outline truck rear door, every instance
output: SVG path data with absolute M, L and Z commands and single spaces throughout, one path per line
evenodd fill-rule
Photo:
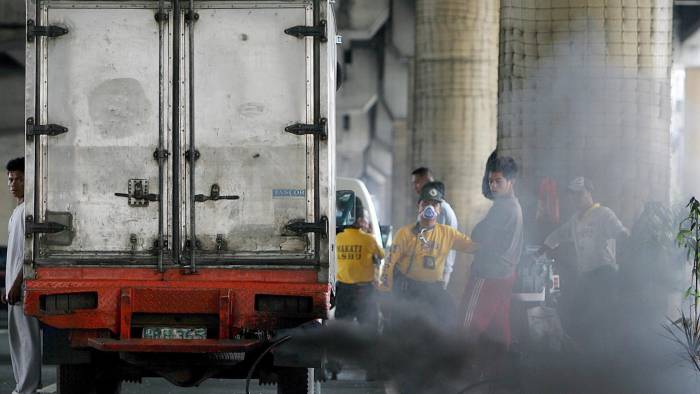
M 159 202 L 116 195 L 159 194 L 159 164 L 153 155 L 159 147 L 159 139 L 166 134 L 163 107 L 167 107 L 168 53 L 167 24 L 161 24 L 154 19 L 156 2 L 52 2 L 44 2 L 29 14 L 30 29 L 39 23 L 48 29 L 61 28 L 67 30 L 53 37 L 28 34 L 30 58 L 34 60 L 35 68 L 28 64 L 28 78 L 35 78 L 28 91 L 27 146 L 28 167 L 33 185 L 27 207 L 27 230 L 36 234 L 35 257 L 36 261 L 153 261 L 154 244 L 158 239 L 159 229 L 167 235 L 167 203 L 159 210 Z M 165 185 L 164 196 L 169 193 Z
M 284 34 L 287 28 L 314 24 L 311 2 L 259 2 L 253 5 L 241 2 L 194 2 L 198 19 L 185 28 L 193 30 L 193 34 L 186 34 L 187 55 L 194 54 L 191 62 L 182 66 L 194 68 L 185 76 L 194 99 L 187 136 L 194 135 L 198 157 L 195 161 L 194 188 L 190 182 L 192 165 L 186 167 L 187 195 L 196 194 L 194 199 L 186 199 L 184 238 L 190 241 L 184 248 L 191 247 L 191 234 L 195 233 L 198 261 L 213 263 L 230 262 L 232 258 L 243 260 L 287 261 L 311 258 L 314 252 L 312 238 L 289 231 L 286 226 L 294 221 L 314 222 L 314 135 L 295 135 L 284 130 L 292 124 L 313 124 L 313 40 Z M 227 199 L 207 198 L 217 194 Z
M 328 8 L 321 11 L 318 0 L 256 1 L 180 1 L 180 8 L 174 10 L 172 1 L 101 1 L 37 0 L 36 9 L 29 8 L 27 71 L 27 183 L 27 230 L 33 237 L 26 257 L 41 263 L 152 265 L 180 264 L 194 269 L 196 263 L 208 265 L 321 265 L 319 280 L 326 281 L 333 273 L 327 269 L 333 256 L 333 238 L 327 236 L 333 203 L 333 102 L 335 82 L 335 44 L 325 44 L 327 36 L 336 37 L 323 18 L 332 18 Z

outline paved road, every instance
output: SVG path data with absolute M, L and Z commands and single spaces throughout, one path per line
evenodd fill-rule
M 197 393 L 216 394 L 243 394 L 245 386 L 244 381 L 218 380 L 207 380 L 198 388 L 184 388 L 176 387 L 162 378 L 147 378 L 141 384 L 131 383 L 123 383 L 122 393 L 127 394 L 145 393 L 154 394 L 193 394 Z M 387 392 L 382 383 L 364 382 L 359 374 L 340 376 L 340 380 L 321 383 L 321 393 L 344 394 L 383 394 Z M 0 330 L 0 393 L 11 393 L 14 387 L 14 380 L 11 367 L 7 342 L 7 330 Z M 42 370 L 42 381 L 44 385 L 44 393 L 55 393 L 56 371 L 55 366 L 44 366 Z M 275 394 L 277 389 L 273 386 L 260 386 L 255 383 L 251 385 L 251 394 Z

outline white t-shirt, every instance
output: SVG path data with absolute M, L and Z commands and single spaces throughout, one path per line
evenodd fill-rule
M 575 247 L 579 272 L 585 273 L 604 266 L 611 266 L 617 270 L 615 238 L 621 235 L 626 229 L 622 224 L 613 211 L 606 207 L 596 204 L 583 214 L 576 214 L 560 227 L 550 234 L 544 242 L 549 248 L 555 248 L 564 242 L 573 242 Z
M 23 269 L 24 251 L 24 236 L 25 224 L 24 219 L 25 205 L 24 202 L 16 207 L 11 216 L 8 227 L 8 236 L 5 282 L 5 290 L 7 295 L 21 269 Z

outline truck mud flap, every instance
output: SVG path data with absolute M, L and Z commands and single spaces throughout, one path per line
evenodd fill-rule
M 71 347 L 69 336 L 70 330 L 57 329 L 49 326 L 42 326 L 42 359 L 44 364 L 50 365 L 87 364 L 91 362 L 91 354 L 89 350 L 78 349 Z

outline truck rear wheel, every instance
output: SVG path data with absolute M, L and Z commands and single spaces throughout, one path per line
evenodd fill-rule
M 93 380 L 92 369 L 89 364 L 84 364 L 72 365 L 65 364 L 57 366 L 57 394 L 91 394 L 95 388 L 89 383 Z
M 117 379 L 110 378 L 106 379 L 101 379 L 96 382 L 95 387 L 95 394 L 119 394 L 121 391 L 121 381 Z
M 57 371 L 57 394 L 119 394 L 121 391 L 121 383 L 120 379 L 104 375 L 96 372 L 94 366 L 87 364 L 63 364 L 58 366 Z
M 314 389 L 315 383 L 313 377 L 313 369 L 301 368 L 279 368 L 278 375 L 277 394 L 306 394 L 315 393 Z

